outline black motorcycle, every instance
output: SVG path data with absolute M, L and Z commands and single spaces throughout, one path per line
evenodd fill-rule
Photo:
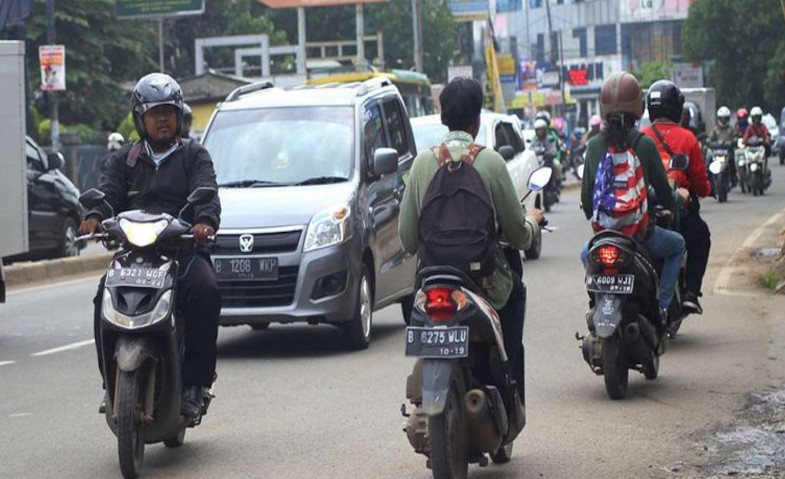
M 100 344 L 107 396 L 105 416 L 108 426 L 117 437 L 120 467 L 123 477 L 132 478 L 139 476 L 143 461 L 145 444 L 163 442 L 168 447 L 178 447 L 183 444 L 186 427 L 200 424 L 201 415 L 190 423 L 181 413 L 181 370 L 184 348 L 184 318 L 175 308 L 180 264 L 170 252 L 193 247 L 191 225 L 181 219 L 184 212 L 196 205 L 210 203 L 218 192 L 212 188 L 198 188 L 189 197 L 178 219 L 166 214 L 151 214 L 138 210 L 121 213 L 102 222 L 103 233 L 81 237 L 80 240 L 100 239 L 106 243 L 119 242 L 121 246 L 106 272 L 104 292 L 101 301 Z M 103 192 L 93 189 L 82 194 L 80 201 L 86 208 L 94 208 L 102 204 L 108 205 Z M 206 391 L 202 415 L 206 414 L 212 394 Z
M 720 142 L 715 142 L 710 145 L 710 152 L 707 156 L 708 166 L 713 192 L 720 203 L 726 202 L 731 186 L 729 166 L 731 159 L 730 154 L 732 145 Z
M 469 463 L 488 464 L 487 453 L 495 463 L 507 463 L 511 458 L 514 441 L 525 426 L 525 411 L 509 369 L 499 317 L 476 284 L 460 270 L 445 265 L 422 268 L 418 275 L 411 326 L 406 328 L 406 356 L 417 358 L 411 375 L 407 378 L 406 394 L 414 409 L 410 412 L 402 405 L 402 412 L 407 419 L 405 430 L 410 443 L 417 453 L 426 455 L 435 479 L 466 479 Z M 552 171 L 548 168 L 541 168 L 532 173 L 529 183 L 530 191 L 540 190 L 548 183 Z
M 536 207 L 543 209 L 546 212 L 550 212 L 553 205 L 558 202 L 561 188 L 561 178 L 557 178 L 558 175 L 553 174 L 547 184 L 543 189 L 543 194 L 537 197 Z M 553 169 L 555 160 L 554 154 L 548 151 L 544 145 L 537 144 L 532 148 L 538 159 L 539 166 Z M 539 204 L 541 198 L 542 205 Z

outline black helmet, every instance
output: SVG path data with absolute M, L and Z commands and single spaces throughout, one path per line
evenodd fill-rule
M 682 113 L 684 102 L 684 97 L 679 88 L 672 82 L 668 80 L 660 80 L 651 85 L 648 91 L 647 98 L 647 107 L 649 112 L 649 116 L 652 121 L 662 118 L 667 118 L 676 123 L 680 123 L 682 119 Z
M 177 110 L 177 121 L 176 136 L 180 136 L 183 122 L 183 96 L 181 88 L 177 82 L 170 76 L 162 73 L 151 73 L 141 78 L 134 88 L 132 95 L 132 114 L 136 130 L 140 137 L 144 139 L 148 137 L 142 116 L 151 109 L 163 105 L 173 105 Z
M 192 111 L 190 107 L 187 103 L 183 102 L 183 118 L 186 120 L 193 120 Z

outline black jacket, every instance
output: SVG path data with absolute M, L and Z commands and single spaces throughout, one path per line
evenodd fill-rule
M 176 217 L 186 203 L 186 199 L 192 191 L 199 187 L 211 187 L 217 189 L 216 176 L 211 158 L 207 150 L 196 140 L 184 139 L 174 152 L 157 166 L 140 142 L 137 148 L 139 153 L 134 162 L 133 155 L 129 155 L 134 145 L 127 145 L 110 155 L 106 162 L 98 187 L 106 196 L 107 202 L 112 205 L 116 213 L 139 209 L 155 214 L 166 213 Z M 183 218 L 192 224 L 203 223 L 210 225 L 217 231 L 220 225 L 221 206 L 218 196 L 210 203 L 196 207 Z M 86 216 L 97 215 L 104 219 L 111 215 L 109 209 L 104 205 L 88 212 Z

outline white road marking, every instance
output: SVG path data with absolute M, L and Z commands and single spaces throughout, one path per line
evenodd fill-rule
M 9 297 L 20 294 L 35 292 L 43 290 L 88 282 L 94 282 L 97 288 L 100 275 L 91 275 L 84 277 L 68 280 L 58 282 L 54 282 L 36 286 L 32 286 L 18 289 L 12 289 L 6 293 Z
M 717 295 L 736 296 L 755 296 L 749 293 L 732 292 L 729 287 L 732 278 L 736 268 L 734 264 L 738 259 L 739 254 L 744 250 L 753 247 L 755 243 L 764 233 L 771 226 L 780 221 L 785 214 L 785 209 L 780 212 L 772 216 L 752 232 L 743 242 L 740 249 L 736 251 L 722 268 L 715 282 L 713 290 L 713 294 Z
M 35 353 L 31 354 L 31 356 L 44 356 L 66 351 L 77 349 L 89 345 L 94 344 L 94 339 L 87 340 L 69 344 L 59 347 Z
M 19 413 L 9 414 L 8 416 L 9 418 L 13 418 L 28 417 L 33 415 L 33 413 L 27 412 L 23 413 Z
M 0 361 L 0 367 L 12 364 L 13 364 L 17 361 Z

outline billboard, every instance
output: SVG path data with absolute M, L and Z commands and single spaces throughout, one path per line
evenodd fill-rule
M 274 8 L 285 8 L 308 7 L 318 7 L 357 4 L 372 3 L 389 2 L 389 0 L 256 0 L 269 7 Z
M 686 19 L 690 5 L 695 0 L 620 0 L 620 21 L 624 23 L 666 20 L 682 20 Z
M 448 0 L 448 8 L 456 21 L 460 22 L 471 21 L 482 21 L 487 19 L 489 15 L 489 0 Z
M 201 14 L 205 12 L 205 0 L 116 0 L 116 14 L 118 18 L 160 17 L 167 16 L 175 16 Z
M 65 50 L 65 46 L 61 45 L 43 45 L 39 47 L 39 57 L 41 77 L 41 91 L 66 91 Z

